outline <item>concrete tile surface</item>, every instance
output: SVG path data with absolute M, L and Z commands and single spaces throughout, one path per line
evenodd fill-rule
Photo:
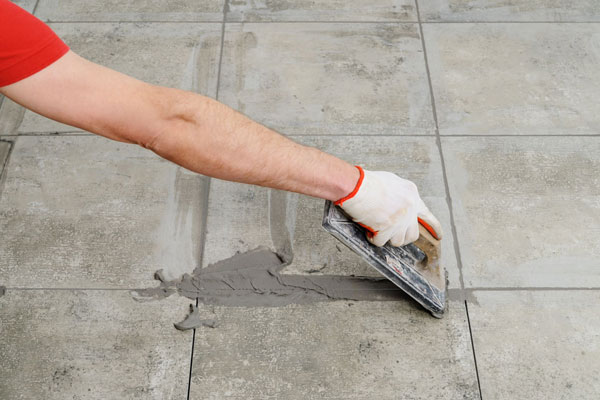
M 594 0 L 457 0 L 430 0 L 418 2 L 422 21 L 486 21 L 490 22 L 499 21 L 554 21 L 558 22 L 579 21 L 600 21 L 600 4 Z
M 452 303 L 449 315 L 440 321 L 405 302 L 353 302 L 339 301 L 312 305 L 271 308 L 216 308 L 205 312 L 215 314 L 220 323 L 219 328 L 198 330 L 195 343 L 190 399 L 212 399 L 231 398 L 262 399 L 266 398 L 297 399 L 335 398 L 340 399 L 429 399 L 433 398 L 456 399 L 475 399 L 478 391 L 465 311 L 463 302 Z
M 127 291 L 38 291 L 9 289 L 0 300 L 0 398 L 7 400 L 24 399 L 107 399 L 111 398 L 186 399 L 192 334 L 175 330 L 172 326 L 172 321 L 182 317 L 188 299 L 172 297 L 159 302 L 136 303 Z
M 6 287 L 65 288 L 136 288 L 154 286 L 153 273 L 163 267 L 172 278 L 193 270 L 199 261 L 202 219 L 203 177 L 184 170 L 144 149 L 90 136 L 60 137 L 20 136 L 16 142 L 6 173 L 6 179 L 0 198 L 0 275 Z
M 474 297 L 477 303 L 468 305 L 473 334 L 483 399 L 594 399 L 600 392 L 600 382 L 597 378 L 600 373 L 600 349 L 599 344 L 600 319 L 597 312 L 597 306 L 600 301 L 600 293 L 596 291 L 562 291 L 504 292 L 475 292 Z
M 434 134 L 434 129 L 420 37 L 417 24 L 327 24 L 305 23 L 283 24 L 227 24 L 226 29 L 219 95 L 221 101 L 276 130 L 286 134 L 318 134 L 337 135 L 360 134 Z
M 334 0 L 299 0 L 283 1 L 255 0 L 234 0 L 229 2 L 229 10 L 227 14 L 227 21 L 249 22 L 258 21 L 395 21 L 417 21 L 416 11 L 414 1 L 410 0 Z
M 153 84 L 184 89 L 214 97 L 216 93 L 217 76 L 220 48 L 221 24 L 163 23 L 150 24 L 146 23 L 101 23 L 93 24 L 71 23 L 49 25 L 68 44 L 73 51 L 85 58 L 136 78 Z M 32 112 L 27 111 L 19 128 L 20 132 L 57 132 L 74 131 L 73 127 L 51 121 Z
M 441 134 L 501 134 L 505 135 L 532 134 L 598 134 L 600 123 L 600 104 L 595 100 L 600 94 L 600 76 L 595 72 L 600 61 L 597 42 L 600 32 L 600 25 L 594 24 L 426 24 L 424 31 L 440 130 Z
M 442 251 L 443 264 L 449 272 L 450 287 L 460 287 L 459 274 L 454 251 L 452 234 L 438 152 L 434 138 L 416 137 L 380 137 L 376 141 L 363 137 L 294 137 L 301 143 L 322 149 L 344 159 L 373 170 L 387 169 L 416 182 L 429 207 L 440 219 L 445 229 Z M 272 238 L 278 236 L 271 227 L 270 208 L 275 196 L 279 196 L 268 189 L 242 185 L 212 179 L 210 191 L 206 239 L 203 261 L 204 266 L 232 256 L 237 252 L 245 252 L 262 245 L 277 250 L 278 246 Z M 287 199 L 290 212 L 294 260 L 282 273 L 289 274 L 345 275 L 378 276 L 379 273 L 322 228 L 324 200 L 290 194 Z
M 9 154 L 10 150 L 12 144 L 11 141 L 5 140 L 0 140 L 0 177 L 3 176 L 3 170 Z M 1 191 L 1 187 L 0 185 L 0 189 Z M 1 179 L 0 182 L 1 184 Z
M 12 0 L 10 1 L 19 6 L 27 11 L 31 13 L 34 11 L 35 5 L 37 0 Z
M 600 245 L 597 239 L 600 217 L 600 137 L 519 137 L 479 138 L 443 138 L 443 148 L 463 263 L 463 271 L 466 287 L 600 287 L 599 267 Z
M 131 1 L 103 0 L 87 0 L 83 2 L 72 0 L 40 0 L 36 16 L 45 21 L 169 21 L 222 21 L 225 0 L 196 0 L 192 1 L 178 0 L 161 1 L 157 0 L 137 0 Z

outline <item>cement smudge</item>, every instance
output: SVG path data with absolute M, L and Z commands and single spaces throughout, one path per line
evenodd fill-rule
M 0 297 L 4 296 L 6 293 L 6 287 L 4 286 L 0 286 Z
M 229 306 L 258 307 L 277 307 L 293 304 L 307 304 L 322 301 L 341 300 L 394 301 L 407 296 L 391 282 L 382 277 L 292 275 L 281 274 L 282 270 L 290 261 L 265 247 L 258 248 L 220 261 L 203 268 L 197 267 L 192 274 L 185 274 L 179 280 L 166 281 L 160 270 L 154 277 L 160 281 L 159 287 L 137 290 L 133 293 L 138 300 L 160 299 L 176 293 L 191 299 L 196 299 L 203 304 Z
M 183 321 L 174 324 L 175 328 L 182 331 L 198 328 L 202 326 L 213 328 L 218 327 L 218 322 L 213 319 L 202 319 L 200 315 L 198 307 L 190 304 L 190 312 Z

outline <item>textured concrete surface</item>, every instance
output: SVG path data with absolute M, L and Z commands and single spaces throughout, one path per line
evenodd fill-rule
M 230 24 L 226 26 L 220 93 L 220 100 L 284 134 L 316 134 L 337 135 L 360 134 L 434 134 L 434 126 L 418 26 L 414 24 L 318 24 L 312 23 L 276 24 Z
M 272 1 L 268 0 L 236 0 L 229 3 L 228 21 L 244 21 L 248 22 L 259 21 L 392 21 L 416 21 L 417 17 L 414 2 L 410 0 L 317 0 Z
M 216 92 L 217 76 L 220 48 L 221 28 L 219 24 L 165 23 L 96 23 L 92 24 L 78 23 L 65 23 L 63 24 L 51 24 L 52 29 L 69 45 L 72 50 L 83 57 L 144 81 L 159 85 L 189 90 L 213 97 Z M 31 111 L 27 111 L 19 128 L 20 132 L 57 132 L 74 131 L 73 127 L 57 123 L 53 123 Z
M 153 285 L 153 273 L 163 267 L 172 278 L 193 270 L 198 261 L 201 239 L 201 211 L 204 186 L 202 177 L 184 170 L 141 148 L 109 141 L 103 138 L 86 136 L 42 137 L 19 137 L 13 149 L 0 199 L 0 276 L 7 287 L 68 288 L 133 288 Z
M 34 11 L 35 5 L 37 0 L 10 0 L 14 3 L 28 11 L 30 13 Z
M 258 301 L 226 306 L 200 306 L 200 319 L 216 320 L 216 328 L 201 327 L 193 334 L 179 332 L 172 326 L 188 313 L 190 301 L 177 295 L 141 303 L 137 288 L 157 287 L 151 275 L 162 267 L 170 277 L 260 245 L 278 249 L 292 243 L 295 259 L 282 273 L 294 275 L 371 275 L 375 272 L 321 229 L 322 200 L 207 179 L 188 173 L 139 148 L 116 143 L 38 117 L 7 99 L 0 100 L 0 137 L 14 142 L 0 185 L 0 399 L 30 398 L 284 399 L 593 399 L 598 394 L 598 274 L 600 210 L 599 154 L 598 5 L 592 0 L 472 0 L 280 1 L 258 0 L 87 2 L 43 0 L 18 2 L 50 23 L 75 51 L 92 60 L 153 83 L 186 89 L 212 96 L 296 139 L 372 169 L 391 170 L 416 182 L 425 200 L 444 225 L 443 262 L 450 272 L 450 311 L 438 321 L 402 296 L 395 301 L 332 301 L 263 307 Z M 0 141 L 0 162 L 8 147 Z M 287 209 L 285 224 L 276 215 Z
M 216 317 L 222 323 L 218 329 L 197 331 L 195 346 L 190 399 L 252 398 L 305 399 L 329 398 L 344 399 L 380 399 L 415 398 L 473 399 L 479 397 L 465 312 L 462 303 L 452 303 L 450 314 L 443 320 L 433 319 L 405 302 L 338 302 L 278 308 L 216 308 L 206 313 Z
M 600 382 L 597 378 L 600 373 L 600 352 L 599 341 L 600 319 L 597 312 L 600 296 L 599 291 L 564 291 L 504 292 L 475 292 L 476 303 L 468 305 L 477 356 L 483 399 L 594 399 L 600 392 Z
M 107 0 L 87 0 L 83 2 L 72 0 L 40 0 L 36 14 L 41 20 L 50 21 L 176 21 L 222 21 L 222 14 L 225 0 L 207 0 L 197 1 L 175 0 L 164 1 L 158 0 L 137 0 L 129 1 Z
M 600 219 L 600 139 L 596 137 L 505 137 L 501 138 L 442 138 L 461 251 L 466 286 L 537 287 L 600 287 L 600 278 L 598 272 L 600 253 L 598 234 Z
M 183 317 L 187 299 L 173 297 L 160 302 L 137 303 L 127 291 L 68 291 L 62 290 L 40 291 L 10 289 L 0 299 L 0 387 L 0 398 L 8 400 L 19 399 L 106 399 L 110 398 L 181 399 L 186 398 L 192 339 L 191 332 L 183 333 L 174 329 L 171 324 L 173 320 Z
M 474 21 L 485 21 L 489 22 L 500 21 L 549 21 L 558 22 L 581 21 L 600 21 L 600 4 L 594 0 L 457 0 L 427 0 L 419 3 L 422 21 L 451 21 L 455 22 Z
M 596 24 L 429 24 L 424 26 L 424 31 L 440 130 L 441 134 L 597 134 L 600 121 L 600 106 L 596 100 L 600 94 L 600 76 L 596 73 L 600 58 L 597 41 L 600 34 L 600 27 Z

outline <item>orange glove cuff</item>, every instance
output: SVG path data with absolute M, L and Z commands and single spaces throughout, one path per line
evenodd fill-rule
M 364 171 L 361 166 L 356 166 L 356 167 L 359 171 L 360 175 L 359 179 L 353 191 L 346 196 L 334 202 L 335 205 L 342 206 L 344 202 L 354 197 L 359 190 L 363 181 L 364 177 Z

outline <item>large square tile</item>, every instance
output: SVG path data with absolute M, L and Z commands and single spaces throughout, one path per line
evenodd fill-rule
M 0 275 L 7 287 L 66 288 L 136 288 L 152 286 L 154 272 L 163 267 L 171 278 L 193 270 L 199 262 L 203 204 L 204 178 L 181 168 L 139 147 L 121 144 L 93 136 L 64 136 L 58 137 L 22 136 L 17 139 L 7 168 L 4 186 L 0 196 Z
M 261 399 L 269 398 L 288 399 L 429 399 L 433 398 L 456 399 L 478 399 L 478 389 L 465 310 L 463 302 L 452 302 L 449 314 L 442 320 L 435 319 L 406 302 L 339 302 L 332 302 L 269 308 L 217 307 L 212 310 L 221 324 L 217 329 L 196 331 L 190 399 L 215 399 L 228 398 Z
M 600 286 L 600 243 L 598 239 L 600 217 L 600 137 L 517 137 L 479 138 L 443 138 L 442 142 L 462 259 L 465 284 L 472 287 L 596 287 Z
M 414 0 L 334 0 L 298 0 L 273 2 L 268 0 L 239 0 L 230 2 L 227 17 L 228 21 L 245 21 L 249 22 L 256 21 L 417 21 L 417 17 Z
M 263 188 L 213 180 L 211 185 L 203 266 L 261 246 L 281 250 L 285 245 L 281 238 L 282 232 L 290 231 L 290 239 L 294 256 L 293 262 L 283 270 L 283 274 L 293 274 L 379 276 L 378 272 L 352 251 L 348 249 L 322 228 L 324 200 L 274 191 Z M 440 219 L 445 229 L 445 237 L 442 242 L 442 263 L 449 272 L 450 287 L 460 287 L 459 274 L 455 256 L 438 150 L 434 138 L 380 137 L 376 138 L 357 137 L 296 137 L 299 142 L 319 148 L 354 163 L 358 163 L 372 170 L 388 170 L 415 181 L 430 208 Z M 276 218 L 277 207 L 287 207 L 287 219 Z
M 474 292 L 475 304 L 469 304 L 469 313 L 483 398 L 492 400 L 543 399 L 553 400 L 582 399 L 595 399 L 600 391 L 600 382 L 597 378 L 600 373 L 600 320 L 597 310 L 600 303 L 600 291 L 547 291 L 519 292 Z
M 597 41 L 600 36 L 600 25 L 594 24 L 428 24 L 423 26 L 439 124 L 440 134 L 501 134 L 505 135 L 532 134 L 600 134 L 600 105 L 596 100 L 600 95 L 600 75 L 596 74 L 600 60 Z
M 127 1 L 109 0 L 87 0 L 83 2 L 72 0 L 40 0 L 36 16 L 45 21 L 169 21 L 221 21 L 223 17 L 223 11 L 225 0 L 195 0 L 191 1 L 181 0 L 171 0 L 167 1 L 155 0 L 131 0 Z
M 487 0 L 427 0 L 419 3 L 422 21 L 453 21 L 457 22 L 468 21 L 486 21 L 490 22 L 499 21 L 600 21 L 600 4 L 594 0 Z
M 274 23 L 228 24 L 226 29 L 219 95 L 219 100 L 272 128 L 286 134 L 316 134 L 337 135 L 360 134 L 433 134 L 434 130 L 429 93 L 418 26 L 414 24 Z
M 173 328 L 172 320 L 181 317 L 189 300 L 174 296 L 159 302 L 137 303 L 127 291 L 59 291 L 9 290 L 0 299 L 0 396 L 4 400 L 25 399 L 130 399 L 134 398 L 157 399 L 186 399 L 192 340 L 191 332 L 183 333 Z
M 157 23 L 100 23 L 94 24 L 72 23 L 51 24 L 51 28 L 70 46 L 73 51 L 85 58 L 136 78 L 157 85 L 175 87 L 200 93 L 211 97 L 215 97 L 220 46 L 221 30 L 220 24 Z M 29 133 L 74 131 L 72 127 L 49 120 L 27 110 L 18 131 Z

